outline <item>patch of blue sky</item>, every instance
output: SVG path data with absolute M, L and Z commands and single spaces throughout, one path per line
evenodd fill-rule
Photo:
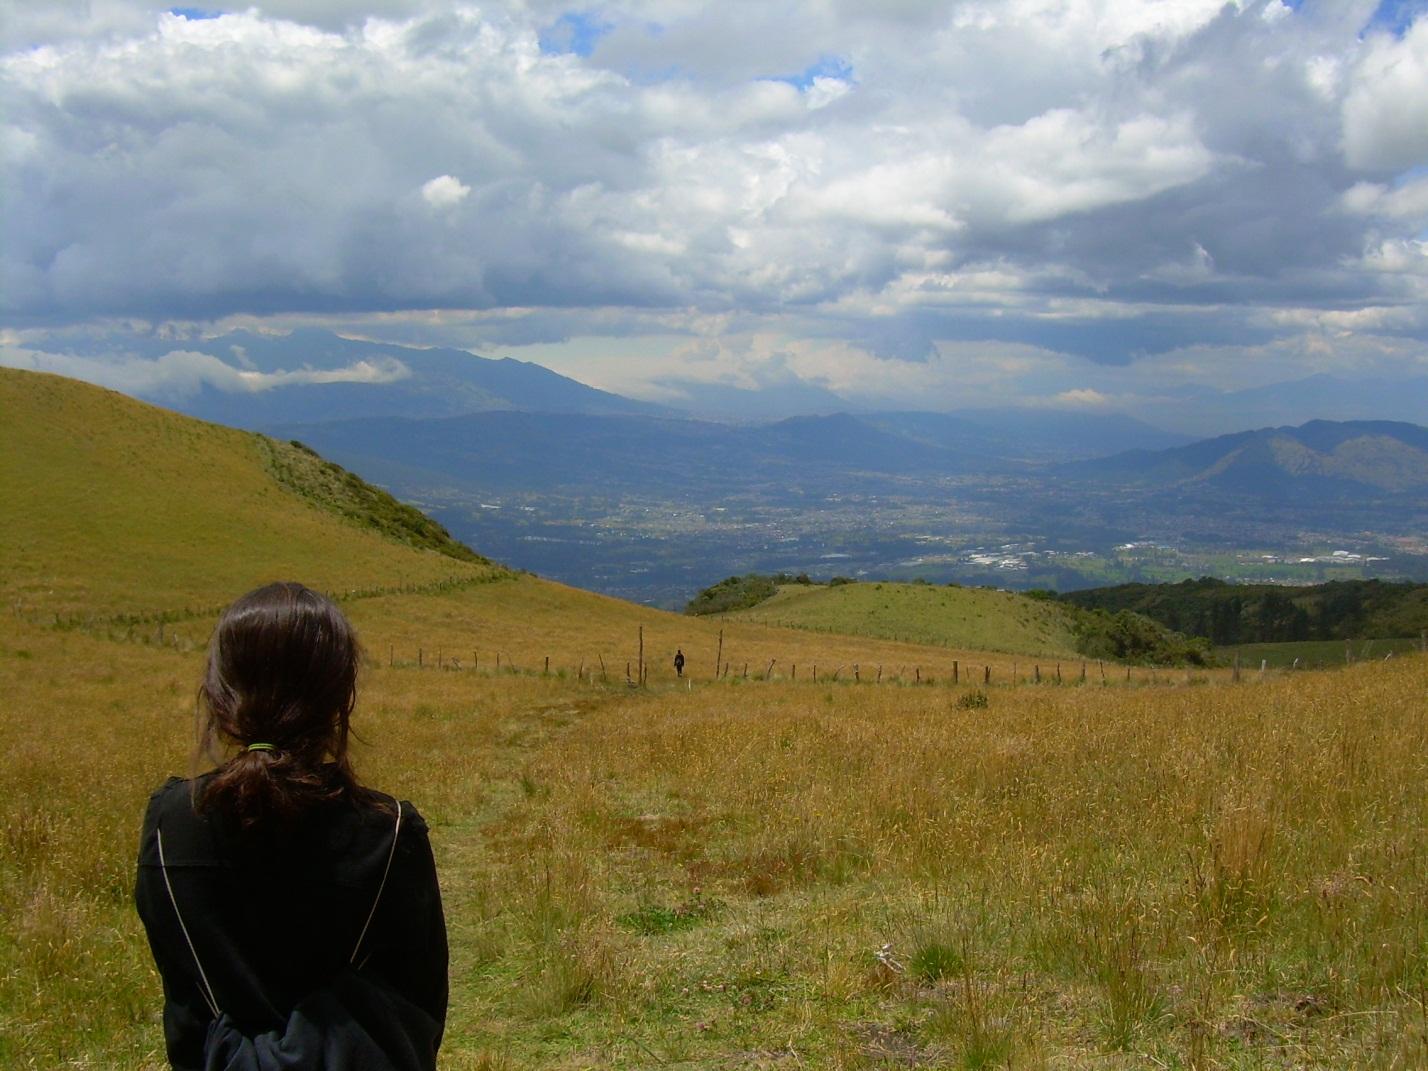
M 216 19 L 223 15 L 224 11 L 189 7 L 174 7 L 169 9 L 169 13 L 183 18 L 187 20 L 196 21 Z
M 785 82 L 801 90 L 811 87 L 817 78 L 832 78 L 847 82 L 854 81 L 854 69 L 848 61 L 838 56 L 821 56 L 818 60 L 802 71 L 795 74 L 770 76 L 762 80 Z
M 551 25 L 540 31 L 538 38 L 540 50 L 550 55 L 571 54 L 585 57 L 590 55 L 599 39 L 613 30 L 613 24 L 602 19 L 596 11 L 575 11 L 562 14 Z
M 1387 31 L 1401 38 L 1415 21 L 1428 14 L 1428 0 L 1381 0 L 1363 32 Z

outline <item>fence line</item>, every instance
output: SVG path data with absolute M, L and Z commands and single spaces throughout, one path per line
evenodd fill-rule
M 904 664 L 894 670 L 882 663 L 846 662 L 820 673 L 818 662 L 809 663 L 802 680 L 808 683 L 839 683 L 851 686 L 939 687 L 957 689 L 1032 687 L 1069 687 L 1156 686 L 1192 686 L 1222 679 L 1235 684 L 1251 679 L 1236 663 L 1233 667 L 1181 667 L 1124 665 L 1123 679 L 1108 674 L 1105 660 L 1094 660 L 1096 675 L 1091 677 L 1092 659 L 1082 659 L 1067 673 L 1062 662 L 1024 664 L 1013 660 L 1010 673 L 998 673 L 994 662 L 965 662 L 959 658 L 940 665 Z M 584 656 L 573 666 L 562 666 L 548 654 L 536 659 L 532 668 L 520 668 L 505 651 L 496 650 L 483 662 L 479 649 L 473 649 L 470 662 L 444 654 L 444 648 L 416 645 L 413 657 L 398 660 L 396 644 L 389 644 L 388 668 L 473 673 L 488 677 L 512 675 L 565 678 L 571 676 L 583 683 L 619 684 L 633 689 L 650 687 L 650 664 L 639 656 L 625 661 L 623 677 L 611 679 L 603 651 L 592 660 Z M 800 682 L 797 662 L 789 662 L 787 674 L 775 673 L 781 659 L 771 658 L 760 668 L 749 661 L 723 660 L 705 682 Z M 667 680 L 661 675 L 656 682 L 693 684 L 693 674 L 670 671 Z M 1263 659 L 1252 680 L 1262 681 L 1272 674 Z M 1289 667 L 1276 667 L 1275 673 L 1289 672 Z

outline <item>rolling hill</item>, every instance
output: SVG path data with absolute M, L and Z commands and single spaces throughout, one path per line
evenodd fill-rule
M 1130 612 L 1106 613 L 1055 600 L 1045 592 L 1021 594 L 995 589 L 894 582 L 771 583 L 769 578 L 733 577 L 700 593 L 685 611 L 729 620 L 752 621 L 788 628 L 879 637 L 936 646 L 995 651 L 1003 654 L 1039 658 L 1094 658 L 1163 665 L 1211 663 L 1207 644 L 1189 641 L 1146 616 Z M 731 604 L 737 608 L 710 614 L 712 608 Z
M 1043 657 L 1078 658 L 1073 615 L 1058 604 L 998 590 L 898 583 L 866 582 L 832 585 L 781 584 L 773 596 L 752 607 L 719 616 L 726 618 L 825 632 L 856 633 L 926 644 Z

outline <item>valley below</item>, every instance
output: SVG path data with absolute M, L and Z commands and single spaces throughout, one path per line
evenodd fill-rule
M 793 489 L 757 484 L 716 496 L 694 488 L 678 494 L 522 492 L 478 492 L 401 482 L 392 489 L 443 522 L 457 537 L 505 562 L 572 585 L 663 608 L 679 609 L 698 589 L 722 577 L 752 572 L 994 585 L 1014 590 L 1041 588 L 1064 590 L 1136 581 L 1173 581 L 1205 575 L 1240 582 L 1312 583 L 1365 577 L 1428 580 L 1428 546 L 1417 536 L 1428 510 L 1409 502 L 1386 510 L 1382 503 L 1346 507 L 1332 515 L 1287 504 L 1258 510 L 1234 501 L 1178 507 L 1175 493 L 1131 494 L 1063 484 L 1038 476 L 911 478 L 859 488 L 857 478 L 834 478 Z

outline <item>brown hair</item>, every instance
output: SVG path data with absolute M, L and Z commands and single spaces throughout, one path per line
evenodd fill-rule
M 355 704 L 360 647 L 348 620 L 330 599 L 296 582 L 276 582 L 247 593 L 225 609 L 213 633 L 199 699 L 201 730 L 199 752 L 215 757 L 234 745 L 242 749 L 221 764 L 198 796 L 197 804 L 235 816 L 243 826 L 291 817 L 322 800 L 346 798 L 361 802 L 368 795 L 358 784 L 347 757 L 350 717 Z M 271 744 L 272 750 L 247 750 L 253 743 Z

